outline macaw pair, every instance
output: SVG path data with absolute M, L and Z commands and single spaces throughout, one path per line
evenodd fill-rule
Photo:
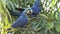
M 28 15 L 31 15 L 29 16 L 34 17 L 38 14 L 39 14 L 40 11 L 41 13 L 42 7 L 40 6 L 41 2 L 40 4 L 41 0 L 36 0 L 32 7 L 24 9 L 20 8 L 14 8 L 19 11 L 20 11 L 20 13 L 16 13 L 12 11 L 13 12 L 9 12 L 12 14 L 10 15 L 19 16 L 19 18 L 10 26 L 14 28 L 20 27 L 23 28 L 28 22 Z M 8 10 L 10 11 L 12 10 Z

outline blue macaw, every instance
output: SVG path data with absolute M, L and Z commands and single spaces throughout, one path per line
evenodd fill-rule
M 23 28 L 28 22 L 28 16 L 27 11 L 29 8 L 25 9 L 24 10 L 23 8 L 22 13 L 17 14 L 13 14 L 16 15 L 21 16 L 10 26 L 14 28 L 18 27 L 22 27 Z M 39 14 L 39 11 L 40 13 L 42 8 L 39 6 L 41 0 L 36 0 L 32 7 L 29 9 L 32 11 L 29 11 L 33 13 L 29 14 L 34 17 L 35 16 L 38 14 Z M 17 7 L 16 9 L 20 11 L 19 7 L 18 9 Z

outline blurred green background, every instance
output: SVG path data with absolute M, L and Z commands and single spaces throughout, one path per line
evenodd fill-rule
M 43 5 L 43 9 L 34 19 L 30 18 L 29 17 L 29 21 L 27 25 L 26 24 L 26 28 L 18 28 L 14 29 L 17 31 L 13 31 L 13 34 L 60 34 L 60 0 L 41 0 L 41 1 Z M 6 29 L 10 27 L 10 25 L 19 17 L 15 16 L 10 15 L 10 14 L 7 8 L 6 9 L 6 4 L 9 8 L 9 9 L 14 11 L 17 12 L 15 9 L 15 7 L 20 8 L 18 7 L 24 8 L 28 8 L 28 7 L 33 5 L 35 0 L 0 0 L 0 34 L 7 34 L 7 30 Z

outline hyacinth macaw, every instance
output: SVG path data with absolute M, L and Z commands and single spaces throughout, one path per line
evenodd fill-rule
M 27 15 L 28 10 L 27 12 L 28 8 L 26 9 L 15 8 L 18 9 L 16 10 L 22 11 L 22 12 L 18 14 L 16 12 L 16 15 L 13 11 L 11 14 L 16 16 L 19 16 L 19 18 L 10 26 L 14 28 L 21 27 L 23 28 L 28 22 L 28 13 Z M 32 7 L 30 9 L 31 11 L 30 12 L 32 12 L 30 15 L 33 17 L 37 15 L 37 13 L 38 15 L 40 11 L 41 13 L 42 7 L 40 7 L 40 1 L 42 0 L 36 0 Z M 15 14 L 13 14 L 13 13 L 14 13 Z

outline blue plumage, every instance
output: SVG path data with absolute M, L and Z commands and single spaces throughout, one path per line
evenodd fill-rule
M 26 24 L 27 24 L 28 20 L 27 16 L 24 14 L 22 14 L 11 26 L 14 28 L 19 27 L 23 28 Z
M 22 27 L 22 28 L 26 25 L 28 21 L 28 17 L 26 13 L 26 9 L 22 14 L 22 15 L 10 26 L 14 28 L 18 27 Z
M 26 8 L 22 13 L 18 14 L 14 14 L 20 16 L 20 17 L 10 26 L 14 28 L 19 27 L 24 27 L 28 22 L 28 14 L 27 16 L 26 11 L 27 13 Z M 33 11 L 31 15 L 32 16 L 34 17 L 35 15 L 36 17 L 37 13 L 38 15 L 41 10 L 41 7 L 39 6 L 40 2 L 40 0 L 36 0 L 34 4 L 31 8 L 32 12 Z
M 41 12 L 42 8 L 40 5 L 40 0 L 36 0 L 32 7 L 31 8 L 33 11 L 32 16 L 35 16 L 40 13 L 38 12 Z

